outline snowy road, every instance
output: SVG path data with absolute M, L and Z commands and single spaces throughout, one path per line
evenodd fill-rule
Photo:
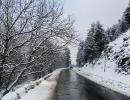
M 57 99 L 55 100 L 130 100 L 130 98 L 127 97 L 111 90 L 97 84 L 79 75 L 72 71 L 66 70 L 62 72 L 57 91 Z

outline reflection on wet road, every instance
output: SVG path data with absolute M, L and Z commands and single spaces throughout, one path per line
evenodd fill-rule
M 128 97 L 113 91 L 97 84 L 79 75 L 72 71 L 66 70 L 64 71 L 63 71 L 60 78 L 59 83 L 57 90 L 57 93 L 56 100 L 130 100 L 130 98 L 128 98 Z
M 80 80 L 80 78 L 78 78 L 77 74 L 71 71 L 70 73 L 68 69 L 67 71 L 63 72 L 62 75 L 62 80 L 60 80 L 60 84 L 59 82 L 60 87 L 58 87 L 58 93 L 57 100 L 86 100 L 86 93 L 84 84 L 84 80 Z

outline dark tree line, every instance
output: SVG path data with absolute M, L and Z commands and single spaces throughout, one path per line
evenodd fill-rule
M 127 8 L 125 10 L 123 14 L 121 19 L 119 19 L 117 24 L 115 24 L 111 27 L 109 27 L 106 31 L 106 35 L 109 35 L 107 36 L 109 41 L 109 42 L 113 41 L 117 38 L 123 33 L 124 33 L 129 30 L 130 26 L 130 3 Z
M 79 46 L 79 50 L 77 56 L 77 64 L 80 66 L 84 65 L 85 63 L 89 62 L 93 63 L 93 61 L 99 58 L 101 54 L 101 53 L 103 50 L 105 46 L 108 42 L 106 37 L 105 32 L 102 25 L 101 26 L 100 22 L 96 22 L 98 23 L 93 23 L 87 34 L 87 37 L 85 41 L 81 42 Z
M 65 48 L 64 55 L 64 61 L 65 67 L 69 67 L 71 63 L 70 54 L 70 50 L 67 48 Z
M 91 24 L 91 26 L 87 33 L 87 37 L 86 37 L 85 41 L 81 41 L 79 44 L 79 49 L 77 55 L 77 64 L 78 66 L 82 66 L 86 63 L 88 62 L 93 63 L 99 58 L 103 50 L 106 49 L 108 43 L 115 40 L 117 38 L 123 33 L 129 30 L 130 26 L 130 3 L 127 8 L 125 10 L 123 14 L 121 19 L 119 19 L 117 24 L 115 24 L 111 27 L 110 27 L 105 30 L 100 22 L 98 22 Z

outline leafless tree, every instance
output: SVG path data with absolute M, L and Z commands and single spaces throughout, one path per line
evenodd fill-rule
M 63 12 L 63 8 L 60 2 L 56 0 L 3 0 L 1 5 L 0 12 L 0 82 L 1 90 L 3 87 L 6 91 L 2 94 L 4 95 L 10 91 L 18 82 L 21 78 L 25 77 L 30 76 L 35 73 L 43 72 L 51 66 L 51 68 L 56 61 L 55 57 L 60 57 L 60 52 L 64 46 L 72 42 L 75 38 L 74 34 L 73 25 L 74 21 L 69 17 L 65 18 Z M 37 66 L 42 66 L 42 70 L 35 71 L 35 70 Z M 44 63 L 46 65 L 48 65 L 43 67 Z M 42 63 L 40 65 L 40 59 Z

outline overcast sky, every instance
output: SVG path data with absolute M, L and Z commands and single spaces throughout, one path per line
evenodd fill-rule
M 98 20 L 103 24 L 105 28 L 111 26 L 116 23 L 117 23 L 118 19 L 120 19 L 122 15 L 122 14 L 127 6 L 128 6 L 129 0 L 62 0 L 64 5 L 65 13 L 74 16 L 72 17 L 76 20 L 75 24 L 75 28 L 78 33 L 79 34 L 81 39 L 84 39 L 87 33 L 87 31 L 90 27 L 91 23 L 96 21 Z M 72 56 L 72 62 L 75 63 L 75 59 L 77 50 L 75 48 L 71 50 Z

